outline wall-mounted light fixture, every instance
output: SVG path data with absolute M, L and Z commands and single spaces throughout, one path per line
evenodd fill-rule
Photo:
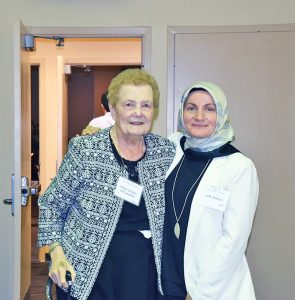
M 28 51 L 32 51 L 30 52 L 36 51 L 35 46 L 34 36 L 29 34 L 28 34 L 24 36 L 24 46 L 27 52 Z
M 63 47 L 64 45 L 64 37 L 56 36 L 35 36 L 30 34 L 26 34 L 24 37 L 24 48 L 28 51 L 36 51 L 35 44 L 35 40 L 33 39 L 37 38 L 52 39 L 56 41 L 57 41 L 56 47 Z
M 53 36 L 52 39 L 56 40 L 57 42 L 56 46 L 59 47 L 63 47 L 64 45 L 64 38 L 62 37 L 57 36 Z

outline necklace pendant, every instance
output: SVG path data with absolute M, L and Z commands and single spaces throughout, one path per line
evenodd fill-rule
M 178 222 L 176 222 L 174 229 L 174 233 L 177 239 L 179 239 L 180 233 L 180 226 Z

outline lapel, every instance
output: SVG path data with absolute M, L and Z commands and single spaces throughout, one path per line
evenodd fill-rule
M 175 156 L 172 163 L 168 169 L 166 175 L 165 179 L 167 179 L 170 174 L 177 165 L 181 159 L 183 155 L 183 152 L 179 142 L 182 136 L 182 134 L 177 132 L 174 132 L 169 138 L 174 144 L 176 148 L 176 151 Z
M 165 179 L 167 179 L 170 174 L 174 169 L 177 165 L 183 156 L 183 152 L 180 146 L 177 146 L 176 151 L 176 153 L 172 163 L 168 169 L 166 175 Z M 177 148 L 179 147 L 180 149 Z

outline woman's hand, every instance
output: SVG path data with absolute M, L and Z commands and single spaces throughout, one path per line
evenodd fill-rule
M 84 130 L 83 128 L 82 135 L 90 135 L 94 134 L 100 130 L 100 128 L 99 127 L 95 127 L 88 125 Z
M 186 300 L 192 300 L 192 299 L 188 293 L 185 299 Z
M 76 275 L 76 274 L 73 267 L 69 262 L 66 257 L 61 246 L 59 245 L 54 247 L 54 248 L 50 253 L 52 263 L 49 272 L 49 276 L 53 281 L 56 284 L 65 288 L 68 288 L 68 284 L 67 284 L 65 276 L 66 276 L 66 271 L 70 271 L 72 278 L 72 282 L 74 282 Z

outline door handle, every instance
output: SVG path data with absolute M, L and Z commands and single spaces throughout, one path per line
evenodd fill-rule
M 11 205 L 12 203 L 12 199 L 4 199 L 3 202 L 4 204 Z
M 14 187 L 15 179 L 14 174 L 12 174 L 11 179 L 12 186 L 11 189 L 11 197 L 13 198 L 9 199 L 5 199 L 4 198 L 3 203 L 7 205 L 11 205 L 11 213 L 13 217 L 14 215 Z

